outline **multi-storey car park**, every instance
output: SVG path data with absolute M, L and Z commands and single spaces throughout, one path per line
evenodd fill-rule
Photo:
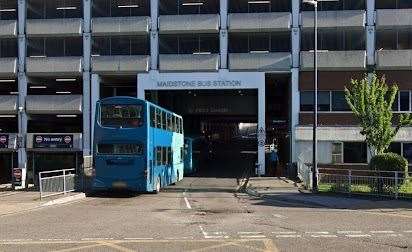
M 150 100 L 185 116 L 185 134 L 202 139 L 194 151 L 200 166 L 215 167 L 232 173 L 258 161 L 260 174 L 271 173 L 265 169 L 265 145 L 276 141 L 279 146 L 280 160 L 283 167 L 300 159 L 309 161 L 311 156 L 311 131 L 313 103 L 313 7 L 304 5 L 298 0 L 55 0 L 1 0 L 0 8 L 0 183 L 10 183 L 12 166 L 22 168 L 24 185 L 35 182 L 38 171 L 76 167 L 79 171 L 84 157 L 91 154 L 95 102 L 100 98 L 118 95 L 136 96 Z M 361 166 L 366 164 L 369 155 L 354 118 L 345 103 L 343 90 L 352 78 L 359 78 L 374 71 L 399 85 L 400 91 L 394 109 L 398 113 L 411 112 L 412 66 L 412 0 L 341 0 L 337 2 L 319 3 L 319 162 L 323 167 Z M 412 129 L 405 128 L 399 134 L 392 148 L 412 161 Z M 258 131 L 248 131 L 256 124 Z

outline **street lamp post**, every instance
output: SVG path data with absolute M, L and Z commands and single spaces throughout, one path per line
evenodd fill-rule
M 336 2 L 340 0 L 302 0 L 303 3 L 309 4 L 314 6 L 314 87 L 313 98 L 314 102 L 313 111 L 313 148 L 312 155 L 313 153 L 312 160 L 312 192 L 318 192 L 318 178 L 317 155 L 317 136 L 318 114 L 318 60 L 317 56 L 318 50 L 318 2 Z

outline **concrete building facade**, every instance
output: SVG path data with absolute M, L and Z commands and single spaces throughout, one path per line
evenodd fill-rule
M 260 174 L 266 174 L 264 147 L 276 140 L 283 149 L 284 164 L 300 160 L 311 161 L 311 130 L 313 103 L 313 7 L 303 5 L 300 0 L 80 0 L 3 0 L 0 5 L 0 160 L 3 165 L 3 183 L 10 179 L 12 167 L 22 168 L 23 185 L 34 183 L 38 170 L 80 167 L 84 157 L 91 155 L 94 112 L 94 104 L 99 98 L 117 95 L 128 95 L 151 99 L 156 102 L 163 99 L 168 105 L 167 97 L 173 97 L 160 91 L 185 91 L 192 96 L 197 93 L 231 90 L 243 97 L 254 97 L 251 101 L 256 104 L 246 107 L 241 111 L 223 106 L 220 110 L 190 110 L 190 114 L 205 114 L 223 117 L 229 114 L 233 117 L 249 115 L 248 107 L 253 107 L 246 122 L 256 121 L 257 127 L 257 160 Z M 408 0 L 340 0 L 340 2 L 319 3 L 319 162 L 326 166 L 365 165 L 369 155 L 355 119 L 344 102 L 343 89 L 351 80 L 375 71 L 401 87 L 394 109 L 396 113 L 411 112 L 412 68 L 412 3 Z M 412 160 L 412 128 L 402 129 L 392 149 Z M 232 95 L 225 93 L 223 100 Z

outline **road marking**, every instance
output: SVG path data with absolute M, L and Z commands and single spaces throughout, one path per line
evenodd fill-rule
M 322 235 L 311 235 L 311 237 L 316 238 L 335 238 L 339 237 L 336 235 L 324 234 Z
M 349 234 L 344 236 L 347 236 L 345 237 L 352 238 L 356 238 L 367 237 L 371 237 L 371 235 L 367 234 Z
M 286 219 L 287 217 L 280 214 L 273 214 L 274 217 L 282 219 Z
M 392 233 L 396 233 L 393 231 L 387 230 L 389 231 L 370 231 L 370 233 L 375 234 L 379 234 Z
M 300 238 L 303 236 L 299 235 L 277 235 L 274 237 L 279 238 Z
M 113 243 L 104 241 L 98 241 L 98 243 L 107 247 L 114 249 L 118 251 L 125 252 L 134 252 L 135 250 L 130 249 Z
M 273 234 L 296 234 L 296 232 L 292 231 L 278 231 L 274 232 L 270 232 Z
M 188 209 L 192 209 L 192 208 L 186 196 L 186 192 L 187 191 L 183 192 L 184 199 L 186 204 L 186 206 Z
M 149 237 L 147 238 L 124 238 L 124 240 L 153 240 L 154 238 Z
M 242 232 L 238 232 L 238 234 L 243 234 L 241 235 L 245 234 L 243 235 L 252 234 L 262 234 L 262 232 L 252 232 L 254 231 L 250 232 L 244 232 L 240 231 Z
M 266 238 L 266 236 L 264 235 L 241 235 L 240 238 L 243 239 L 253 239 Z
M 325 235 L 330 233 L 326 231 L 318 231 L 316 232 L 304 232 L 307 234 L 325 234 Z
M 164 239 L 171 240 L 191 240 L 194 238 L 192 237 L 168 237 Z
M 60 239 L 57 238 L 53 239 L 40 239 L 40 241 L 71 241 L 71 239 Z
M 406 233 L 412 233 L 412 230 L 405 230 L 407 231 L 403 231 Z
M 360 234 L 363 232 L 361 231 L 337 231 L 338 234 Z
M 114 240 L 114 238 L 83 238 L 80 240 L 85 241 L 93 241 L 108 240 Z

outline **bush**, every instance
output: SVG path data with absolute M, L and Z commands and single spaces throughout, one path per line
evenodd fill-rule
M 404 172 L 406 175 L 408 172 L 408 162 L 405 158 L 398 154 L 394 153 L 385 153 L 383 154 L 377 155 L 372 158 L 370 162 L 369 167 L 371 170 L 382 171 L 395 171 Z

